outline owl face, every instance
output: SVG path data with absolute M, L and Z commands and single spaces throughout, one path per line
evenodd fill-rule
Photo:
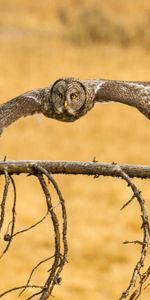
M 83 110 L 86 99 L 86 93 L 83 86 L 78 81 L 74 81 L 66 82 L 66 80 L 61 79 L 55 82 L 51 90 L 51 100 L 53 107 L 54 113 L 58 114 L 58 118 L 63 118 L 66 122 L 69 117 L 77 117 L 82 110 Z

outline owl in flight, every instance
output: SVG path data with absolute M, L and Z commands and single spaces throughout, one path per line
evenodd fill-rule
M 0 105 L 0 134 L 2 133 L 3 129 L 21 117 L 35 114 L 36 113 L 42 113 L 47 117 L 56 119 L 60 121 L 71 122 L 76 120 L 87 113 L 97 102 L 101 103 L 110 101 L 123 103 L 132 106 L 136 108 L 148 118 L 150 119 L 150 81 L 144 82 L 137 82 L 113 80 L 98 79 L 94 80 L 81 80 L 73 78 L 63 78 L 56 81 L 54 84 L 44 88 L 39 88 L 22 94 Z

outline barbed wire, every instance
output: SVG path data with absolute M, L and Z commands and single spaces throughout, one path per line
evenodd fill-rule
M 142 222 L 142 236 L 141 240 L 124 241 L 124 244 L 139 244 L 141 247 L 140 256 L 133 270 L 131 278 L 127 288 L 121 295 L 119 300 L 127 299 L 132 300 L 138 299 L 150 275 L 150 266 L 147 267 L 146 271 L 142 272 L 148 252 L 150 233 L 150 228 L 147 209 L 141 193 L 133 181 L 131 177 L 146 178 L 150 178 L 150 166 L 130 165 L 119 165 L 115 163 L 110 164 L 98 163 L 95 159 L 91 162 L 83 162 L 39 161 L 0 161 L 0 175 L 4 177 L 4 184 L 1 202 L 0 219 L 0 234 L 2 231 L 5 219 L 6 207 L 6 203 L 8 196 L 8 191 L 11 183 L 13 190 L 13 195 L 12 216 L 3 238 L 8 243 L 0 256 L 0 260 L 9 249 L 16 235 L 24 233 L 41 224 L 45 219 L 49 217 L 53 226 L 54 249 L 54 253 L 48 257 L 41 260 L 31 271 L 27 281 L 24 285 L 12 288 L 1 293 L 0 294 L 0 298 L 16 290 L 21 290 L 20 295 L 24 293 L 26 289 L 38 289 L 25 300 L 29 300 L 39 296 L 39 300 L 45 300 L 52 296 L 52 293 L 55 286 L 61 283 L 61 273 L 67 261 L 68 248 L 67 235 L 67 215 L 65 202 L 60 189 L 56 181 L 52 175 L 52 173 L 74 174 L 92 175 L 96 178 L 103 175 L 108 176 L 121 177 L 132 191 L 133 195 L 122 207 L 123 210 L 128 207 L 133 200 L 137 200 L 139 205 Z M 17 188 L 15 183 L 14 174 L 20 174 L 23 173 L 27 173 L 28 175 L 36 177 L 43 192 L 47 207 L 47 210 L 43 217 L 32 225 L 22 230 L 15 232 L 16 216 L 16 210 L 15 210 L 17 198 Z M 48 275 L 46 281 L 40 285 L 30 283 L 34 272 L 38 271 L 38 267 L 42 264 L 51 262 L 51 265 L 48 270 Z M 58 204 L 61 209 L 61 218 L 55 209 L 56 205 L 54 205 L 50 190 L 49 182 L 50 182 L 58 197 Z

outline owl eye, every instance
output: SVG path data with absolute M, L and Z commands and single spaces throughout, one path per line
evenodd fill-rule
M 78 99 L 78 95 L 76 93 L 72 93 L 70 96 L 70 99 L 73 100 L 73 101 Z
M 58 95 L 62 100 L 63 98 L 63 94 L 62 93 L 58 91 Z

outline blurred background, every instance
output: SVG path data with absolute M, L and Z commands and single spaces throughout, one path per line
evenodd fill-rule
M 71 76 L 83 79 L 94 78 L 100 78 L 149 81 L 150 59 L 150 2 L 146 0 L 128 0 L 124 1 L 112 0 L 105 1 L 99 0 L 89 0 L 39 1 L 0 0 L 0 99 L 1 103 L 31 89 L 46 86 L 63 76 Z M 140 221 L 140 211 L 136 201 L 120 213 L 120 208 L 129 198 L 131 194 L 125 183 L 119 179 L 105 178 L 96 179 L 80 176 L 55 176 L 66 200 L 68 215 L 69 262 L 64 269 L 62 287 L 56 287 L 54 294 L 57 300 L 69 299 L 96 300 L 118 299 L 121 293 L 127 286 L 135 263 L 139 256 L 140 249 L 138 245 L 122 245 L 122 241 L 141 239 Z M 141 164 L 149 164 L 150 142 L 150 123 L 144 116 L 134 109 L 120 104 L 99 105 L 94 107 L 86 116 L 73 123 L 63 123 L 40 116 L 35 116 L 21 119 L 6 129 L 0 139 L 0 160 L 6 155 L 7 159 L 36 159 L 92 161 L 94 156 L 98 161 Z M 53 254 L 53 232 L 50 224 L 47 220 L 44 224 L 21 236 L 16 237 L 9 251 L 1 261 L 1 274 L 0 291 L 25 283 L 31 270 L 39 261 Z M 45 213 L 46 205 L 41 191 L 36 179 L 21 175 L 15 177 L 17 188 L 17 229 L 23 229 L 40 219 Z M 149 200 L 150 196 L 148 181 L 135 180 L 147 201 L 147 207 L 150 208 Z M 32 282 L 42 284 L 46 276 L 47 266 L 43 265 L 34 277 Z M 142 299 L 149 300 L 150 290 L 149 286 L 143 293 Z M 9 219 L 12 192 L 10 188 L 7 214 Z M 5 296 L 5 299 L 16 299 L 16 293 Z M 27 291 L 23 299 L 31 295 L 31 291 Z M 4 181 L 0 179 L 1 189 Z M 8 219 L 3 230 L 6 231 Z

